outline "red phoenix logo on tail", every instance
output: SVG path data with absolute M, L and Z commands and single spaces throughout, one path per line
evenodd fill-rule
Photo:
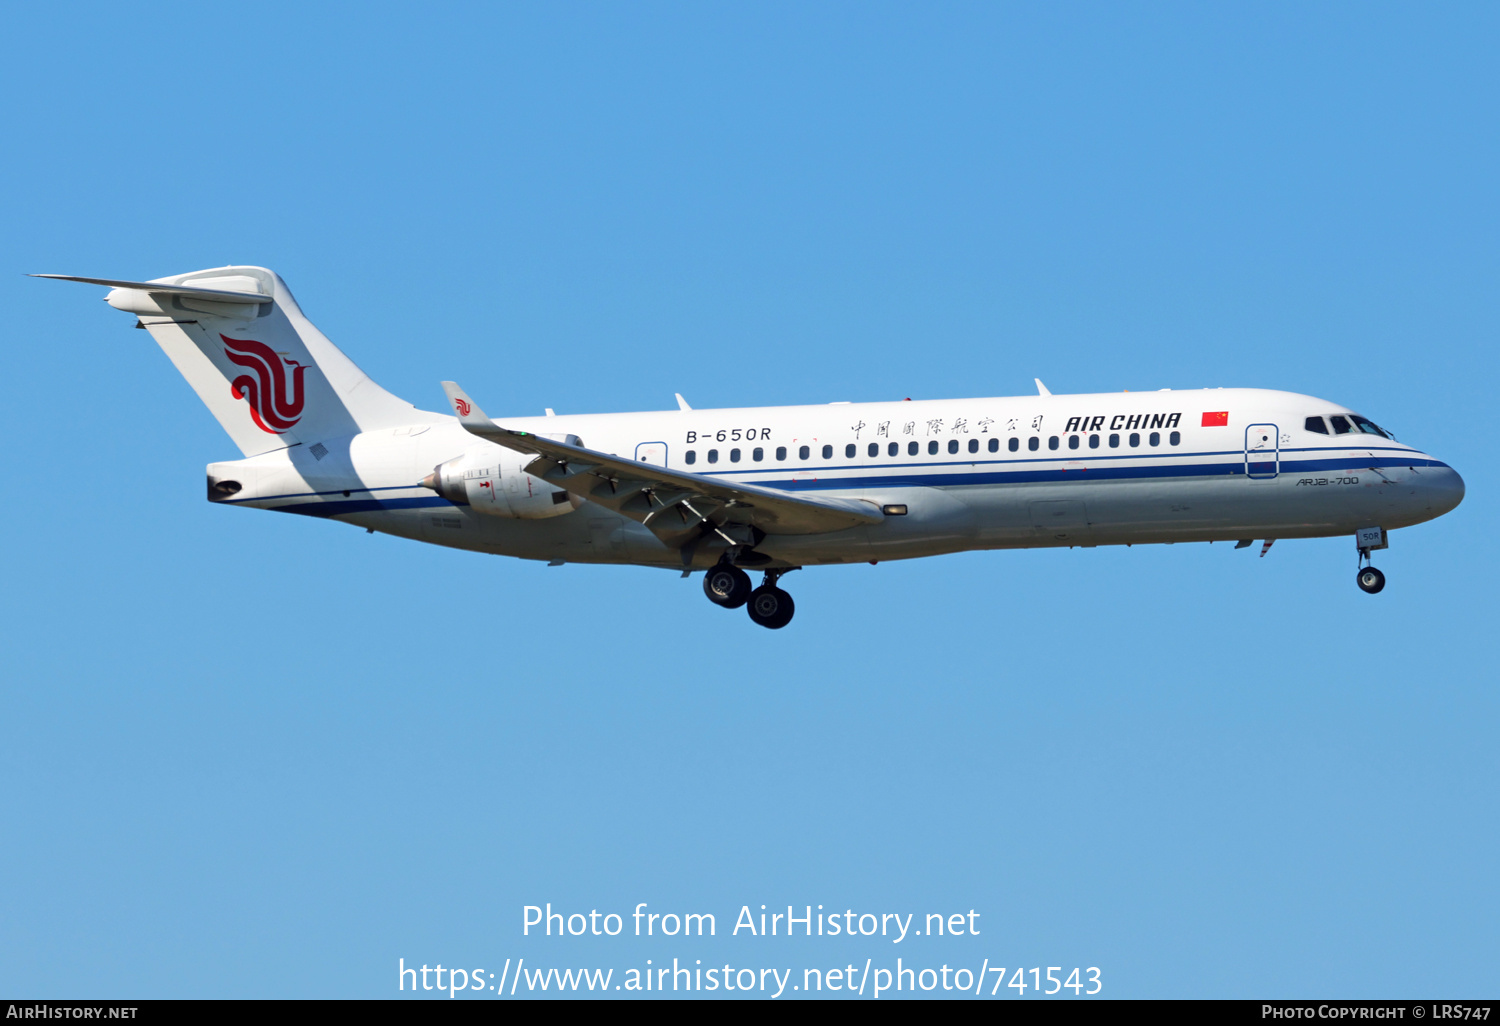
M 471 405 L 463 399 L 455 398 L 454 404 L 460 416 L 466 416 L 470 413 Z
M 307 367 L 281 356 L 266 345 L 257 341 L 233 339 L 221 334 L 227 358 L 235 364 L 252 372 L 235 378 L 230 384 L 233 397 L 247 399 L 251 415 L 257 426 L 268 433 L 279 434 L 289 430 L 301 419 L 305 398 L 303 379 Z M 288 381 L 287 367 L 293 368 Z

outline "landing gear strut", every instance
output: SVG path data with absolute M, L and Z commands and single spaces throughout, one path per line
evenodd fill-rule
M 1383 590 L 1386 582 L 1385 575 L 1369 563 L 1372 549 L 1383 549 L 1388 547 L 1385 531 L 1380 527 L 1361 529 L 1355 534 L 1359 557 L 1359 567 L 1356 578 L 1357 587 L 1369 594 L 1376 594 Z
M 795 605 L 791 596 L 776 586 L 779 578 L 791 570 L 767 570 L 762 585 L 750 594 L 747 612 L 754 623 L 770 629 L 779 629 L 790 623 L 795 611 Z

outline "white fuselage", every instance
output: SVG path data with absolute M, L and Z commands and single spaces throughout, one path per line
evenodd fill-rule
M 1317 433 L 1305 427 L 1308 417 L 1353 417 L 1347 408 L 1308 396 L 1259 389 L 1209 389 L 495 419 L 508 427 L 556 437 L 575 435 L 591 449 L 694 473 L 791 491 L 868 500 L 888 512 L 882 523 L 825 534 L 769 534 L 755 548 L 779 567 L 905 558 L 976 549 L 1337 536 L 1375 525 L 1389 530 L 1426 521 L 1455 507 L 1463 496 L 1463 480 L 1447 464 L 1393 439 L 1361 431 Z M 505 464 L 506 450 L 468 434 L 456 420 L 423 413 L 419 422 L 209 466 L 210 498 L 223 503 L 335 518 L 371 529 L 448 546 L 549 561 L 648 564 L 681 569 L 683 557 L 635 520 L 577 498 L 560 514 L 535 520 L 485 514 L 443 498 L 420 484 L 436 465 L 468 453 L 472 464 Z M 691 554 L 692 567 L 712 566 L 721 552 L 707 544 Z M 233 496 L 216 495 L 212 484 L 231 478 L 241 486 Z M 540 482 L 511 468 L 507 484 L 526 487 Z

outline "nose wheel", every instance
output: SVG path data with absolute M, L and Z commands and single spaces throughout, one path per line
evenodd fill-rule
M 1388 544 L 1385 531 L 1380 527 L 1360 528 L 1356 533 L 1359 567 L 1356 577 L 1357 586 L 1367 594 L 1377 594 L 1385 588 L 1386 579 L 1383 573 L 1369 564 L 1372 550 L 1388 548 Z
M 1379 593 L 1385 586 L 1386 581 L 1385 576 L 1381 571 L 1371 566 L 1360 568 L 1357 574 L 1357 585 L 1363 591 L 1369 594 Z

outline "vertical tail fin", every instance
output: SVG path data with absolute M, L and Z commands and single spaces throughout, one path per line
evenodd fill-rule
M 281 278 L 265 268 L 235 266 L 197 271 L 146 282 L 49 276 L 114 286 L 106 298 L 112 307 L 138 315 L 140 326 L 146 328 L 244 454 L 250 456 L 297 444 L 314 442 L 370 430 L 446 420 L 442 415 L 421 411 L 378 386 L 306 319 Z

